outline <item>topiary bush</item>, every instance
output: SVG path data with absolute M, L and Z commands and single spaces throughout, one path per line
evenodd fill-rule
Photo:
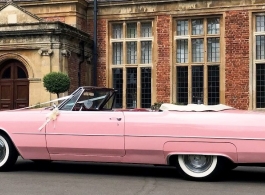
M 59 98 L 59 94 L 68 91 L 68 90 L 70 86 L 70 80 L 69 76 L 63 73 L 59 72 L 53 72 L 46 74 L 43 78 L 44 88 L 45 86 L 46 90 L 50 92 L 50 93 L 57 94 L 57 98 Z

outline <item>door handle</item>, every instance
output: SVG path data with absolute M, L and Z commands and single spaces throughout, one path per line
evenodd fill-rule
M 109 118 L 110 120 L 114 120 L 121 121 L 122 118 L 118 118 L 112 117 L 114 118 Z

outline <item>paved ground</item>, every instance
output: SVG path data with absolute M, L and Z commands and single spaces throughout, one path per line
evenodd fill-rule
M 176 172 L 174 168 L 157 167 L 149 166 L 124 165 L 110 164 L 67 163 L 59 162 L 53 163 L 47 167 L 43 168 L 38 167 L 30 161 L 19 160 L 16 165 L 13 172 L 0 173 L 0 195 L 148 195 L 214 195 L 265 195 L 265 168 L 252 168 L 240 167 L 234 170 L 221 181 L 217 182 L 192 182 L 183 180 Z

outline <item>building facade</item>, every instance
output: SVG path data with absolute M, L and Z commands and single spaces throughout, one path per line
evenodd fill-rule
M 112 1 L 108 0 L 98 0 L 97 13 L 97 26 L 94 25 L 93 1 L 69 0 L 60 1 L 46 0 L 41 1 L 15 1 L 10 2 L 20 7 L 29 15 L 35 19 L 33 23 L 19 22 L 31 27 L 38 24 L 57 25 L 65 24 L 76 33 L 69 36 L 63 30 L 58 37 L 66 37 L 57 41 L 57 48 L 54 42 L 46 42 L 41 48 L 38 40 L 32 39 L 30 46 L 35 45 L 35 49 L 20 47 L 13 42 L 5 40 L 8 33 L 1 35 L 0 50 L 0 68 L 8 67 L 5 63 L 21 62 L 25 66 L 12 65 L 17 72 L 19 68 L 26 69 L 24 77 L 29 81 L 29 104 L 52 98 L 43 88 L 41 79 L 45 73 L 52 71 L 64 71 L 71 76 L 72 86 L 71 91 L 78 86 L 78 73 L 79 67 L 83 68 L 82 75 L 82 84 L 89 85 L 96 82 L 98 86 L 115 87 L 118 91 L 116 102 L 116 107 L 131 108 L 135 107 L 148 108 L 156 102 L 168 102 L 183 105 L 190 103 L 201 103 L 212 105 L 221 103 L 241 109 L 259 110 L 265 108 L 265 5 L 264 0 L 220 0 L 216 1 L 182 0 L 155 0 L 151 1 L 137 0 Z M 97 53 L 96 74 L 92 74 L 92 48 L 91 43 L 95 26 L 97 31 Z M 1 21 L 0 33 L 7 31 L 1 27 L 11 28 L 17 25 Z M 52 50 L 51 55 L 35 56 L 44 47 L 43 53 Z M 3 7 L 0 11 L 0 16 L 9 4 L 3 1 Z M 85 43 L 84 56 L 80 46 L 80 42 Z M 12 21 L 14 16 L 9 12 L 6 16 Z M 4 85 L 5 79 L 1 77 L 0 85 Z M 63 53 L 71 54 L 67 58 L 63 57 Z
M 78 86 L 91 83 L 91 68 L 92 50 L 93 42 L 89 34 L 82 29 L 87 25 L 81 25 L 80 21 L 86 21 L 86 4 L 76 4 L 76 2 L 62 2 L 42 1 L 38 4 L 39 1 L 9 1 L 4 3 L 0 8 L 0 110 L 15 109 L 33 105 L 56 98 L 56 95 L 50 94 L 44 88 L 42 79 L 47 73 L 54 72 L 63 72 L 69 75 L 71 82 L 70 92 L 74 91 Z M 85 12 L 83 16 L 81 11 Z
M 264 26 L 265 3 L 261 0 L 238 0 L 230 1 L 226 0 L 210 1 L 142 1 L 115 2 L 109 3 L 103 2 L 99 3 L 98 22 L 98 39 L 101 40 L 99 46 L 98 81 L 100 85 L 112 86 L 120 90 L 120 104 L 124 107 L 131 107 L 133 100 L 136 100 L 137 107 L 147 107 L 156 102 L 168 102 L 180 104 L 194 103 L 215 104 L 221 103 L 242 109 L 261 109 L 265 107 L 264 59 L 264 35 L 265 31 Z M 92 18 L 88 21 L 92 22 Z

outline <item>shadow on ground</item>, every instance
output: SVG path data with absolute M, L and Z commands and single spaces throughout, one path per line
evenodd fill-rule
M 66 162 L 53 162 L 49 164 L 38 165 L 31 161 L 19 160 L 18 161 L 15 166 L 13 171 L 20 172 L 46 172 L 61 173 L 80 174 L 111 175 L 131 176 L 140 177 L 145 177 L 168 178 L 182 179 L 174 167 L 159 166 L 145 165 L 123 164 L 94 163 Z M 249 167 L 239 167 L 227 173 L 223 176 L 219 182 L 229 181 L 230 182 L 258 182 L 265 183 L 265 168 Z
M 20 172 L 26 171 L 35 172 L 47 172 L 70 173 L 91 174 L 114 175 L 135 176 L 140 177 L 138 176 L 159 177 L 175 178 L 180 177 L 174 167 L 155 166 L 149 165 L 145 165 L 123 164 L 101 163 L 94 163 L 72 162 L 62 162 L 64 161 L 53 162 L 49 164 L 38 165 L 31 161 L 19 160 L 16 164 L 13 171 Z

